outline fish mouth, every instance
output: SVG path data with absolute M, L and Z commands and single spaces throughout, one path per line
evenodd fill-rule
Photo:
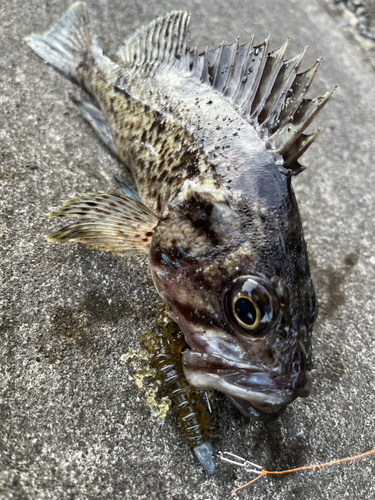
M 210 354 L 193 351 L 186 351 L 183 356 L 184 373 L 190 384 L 196 387 L 207 388 L 212 388 L 226 394 L 232 403 L 246 416 L 250 416 L 264 420 L 271 420 L 278 417 L 285 410 L 286 406 L 292 402 L 298 397 L 306 397 L 311 393 L 312 383 L 310 375 L 305 371 L 296 373 L 280 375 L 271 371 L 260 371 L 258 367 L 252 365 L 248 362 L 226 358 L 221 355 Z

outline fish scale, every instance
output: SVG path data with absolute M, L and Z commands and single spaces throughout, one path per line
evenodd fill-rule
M 85 83 L 87 89 L 96 99 L 107 119 L 110 128 L 113 132 L 113 137 L 119 158 L 127 164 L 132 171 L 141 197 L 145 202 L 157 215 L 161 214 L 167 201 L 173 193 L 177 191 L 186 179 L 198 176 L 204 168 L 205 155 L 203 149 L 195 146 L 196 142 L 190 133 L 181 124 L 181 120 L 178 114 L 173 114 L 172 106 L 168 104 L 168 109 L 162 106 L 157 110 L 153 100 L 170 89 L 159 90 L 148 104 L 144 103 L 149 97 L 147 86 L 129 85 L 125 86 L 122 82 L 126 81 L 127 74 L 125 70 L 116 68 L 117 78 L 113 78 L 113 68 L 105 63 L 100 68 L 100 74 L 107 75 L 106 79 L 97 77 L 97 68 L 84 68 L 79 71 L 79 75 Z M 185 169 L 180 169 L 182 163 Z M 145 75 L 140 75 L 141 80 Z
M 276 418 L 298 397 L 307 397 L 311 391 L 311 334 L 317 310 L 301 219 L 292 186 L 292 177 L 304 171 L 299 159 L 321 131 L 306 135 L 304 131 L 332 96 L 333 91 L 313 100 L 306 97 L 321 60 L 303 74 L 298 72 L 307 49 L 290 59 L 285 59 L 288 40 L 277 50 L 269 52 L 269 36 L 261 45 L 254 45 L 254 37 L 247 43 L 220 44 L 217 48 L 200 53 L 190 49 L 189 14 L 185 12 L 170 12 L 135 32 L 118 50 L 118 64 L 105 57 L 98 41 L 91 32 L 87 10 L 84 4 L 76 3 L 48 33 L 28 37 L 27 42 L 34 51 L 64 75 L 87 90 L 98 106 L 72 98 L 74 104 L 107 146 L 133 172 L 138 192 L 119 182 L 123 194 L 105 193 L 84 194 L 66 202 L 51 213 L 51 217 L 76 217 L 78 221 L 48 236 L 53 242 L 72 241 L 87 244 L 125 256 L 148 254 L 153 282 L 171 317 L 178 325 L 189 347 L 179 354 L 179 381 L 189 404 L 188 385 L 222 391 L 243 415 L 265 420 Z M 211 444 L 206 444 L 196 455 L 207 472 L 214 472 Z M 160 365 L 176 367 L 169 352 Z M 198 442 L 201 437 L 198 424 Z

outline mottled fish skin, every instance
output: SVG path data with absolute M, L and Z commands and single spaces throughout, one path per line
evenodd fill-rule
M 112 132 L 119 156 L 132 170 L 141 199 L 159 216 L 163 212 L 167 201 L 179 190 L 186 179 L 202 182 L 203 178 L 212 182 L 216 187 L 229 189 L 238 196 L 254 197 L 255 178 L 249 185 L 249 177 L 259 176 L 265 184 L 273 178 L 276 154 L 272 155 L 264 146 L 264 142 L 257 136 L 252 125 L 244 120 L 228 101 L 223 100 L 219 94 L 196 79 L 164 67 L 152 72 L 152 68 L 127 69 L 114 64 L 103 57 L 93 66 L 82 65 L 77 71 L 86 88 L 95 98 L 106 116 Z
M 252 41 L 242 46 L 237 42 L 200 55 L 189 50 L 188 13 L 174 12 L 160 18 L 136 33 L 119 51 L 120 65 L 105 56 L 88 28 L 78 37 L 77 48 L 60 51 L 67 60 L 64 64 L 48 51 L 54 43 L 54 30 L 68 29 L 57 26 L 45 35 L 29 37 L 28 44 L 41 56 L 86 89 L 95 99 L 108 123 L 116 154 L 132 170 L 141 200 L 157 217 L 150 247 L 150 266 L 155 285 L 171 316 L 180 326 L 191 349 L 184 353 L 184 372 L 190 383 L 198 387 L 211 387 L 225 393 L 243 414 L 263 418 L 278 416 L 297 396 L 305 397 L 310 393 L 311 333 L 316 314 L 316 305 L 301 221 L 290 179 L 304 168 L 297 161 L 318 134 L 307 136 L 302 133 L 332 94 L 311 101 L 304 98 L 319 64 L 302 74 L 296 74 L 305 52 L 288 61 L 284 59 L 287 42 L 278 51 L 268 54 L 268 39 L 256 48 Z M 67 22 L 88 24 L 87 14 L 83 4 L 75 4 L 66 15 Z M 63 208 L 57 215 L 70 215 Z
M 94 96 L 107 118 L 112 132 L 118 155 L 132 171 L 141 200 L 157 215 L 161 215 L 168 199 L 179 190 L 185 179 L 197 177 L 206 166 L 204 152 L 194 146 L 195 142 L 191 134 L 186 131 L 178 116 L 178 102 L 174 105 L 161 96 L 168 90 L 159 93 L 157 88 L 151 92 L 152 81 L 147 81 L 145 75 L 139 74 L 139 81 L 146 80 L 143 84 L 131 84 L 130 72 L 112 63 L 100 65 L 101 59 L 98 66 L 82 68 L 79 73 L 86 88 Z M 104 76 L 99 79 L 97 72 Z

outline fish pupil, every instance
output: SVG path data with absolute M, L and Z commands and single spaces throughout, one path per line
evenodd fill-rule
M 251 300 L 247 298 L 241 297 L 236 301 L 234 310 L 236 315 L 240 321 L 247 325 L 252 326 L 256 321 L 256 310 Z

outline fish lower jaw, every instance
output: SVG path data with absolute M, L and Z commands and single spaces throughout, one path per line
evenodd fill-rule
M 224 358 L 213 354 L 210 355 L 187 350 L 184 354 L 184 373 L 190 384 L 195 387 L 215 389 L 227 395 L 232 402 L 244 415 L 267 420 L 277 417 L 284 411 L 287 405 L 291 403 L 298 397 L 306 397 L 310 394 L 312 385 L 310 376 L 307 372 L 281 378 L 279 374 L 275 374 L 271 372 L 261 371 L 257 367 L 243 361 Z
M 206 373 L 203 374 L 199 373 L 194 374 L 190 372 L 187 379 L 191 385 L 195 387 L 215 389 L 237 400 L 243 400 L 258 406 L 276 407 L 285 406 L 295 399 L 289 392 L 274 392 L 270 390 L 266 391 L 261 391 L 248 387 L 235 384 L 227 381 L 222 374 Z

